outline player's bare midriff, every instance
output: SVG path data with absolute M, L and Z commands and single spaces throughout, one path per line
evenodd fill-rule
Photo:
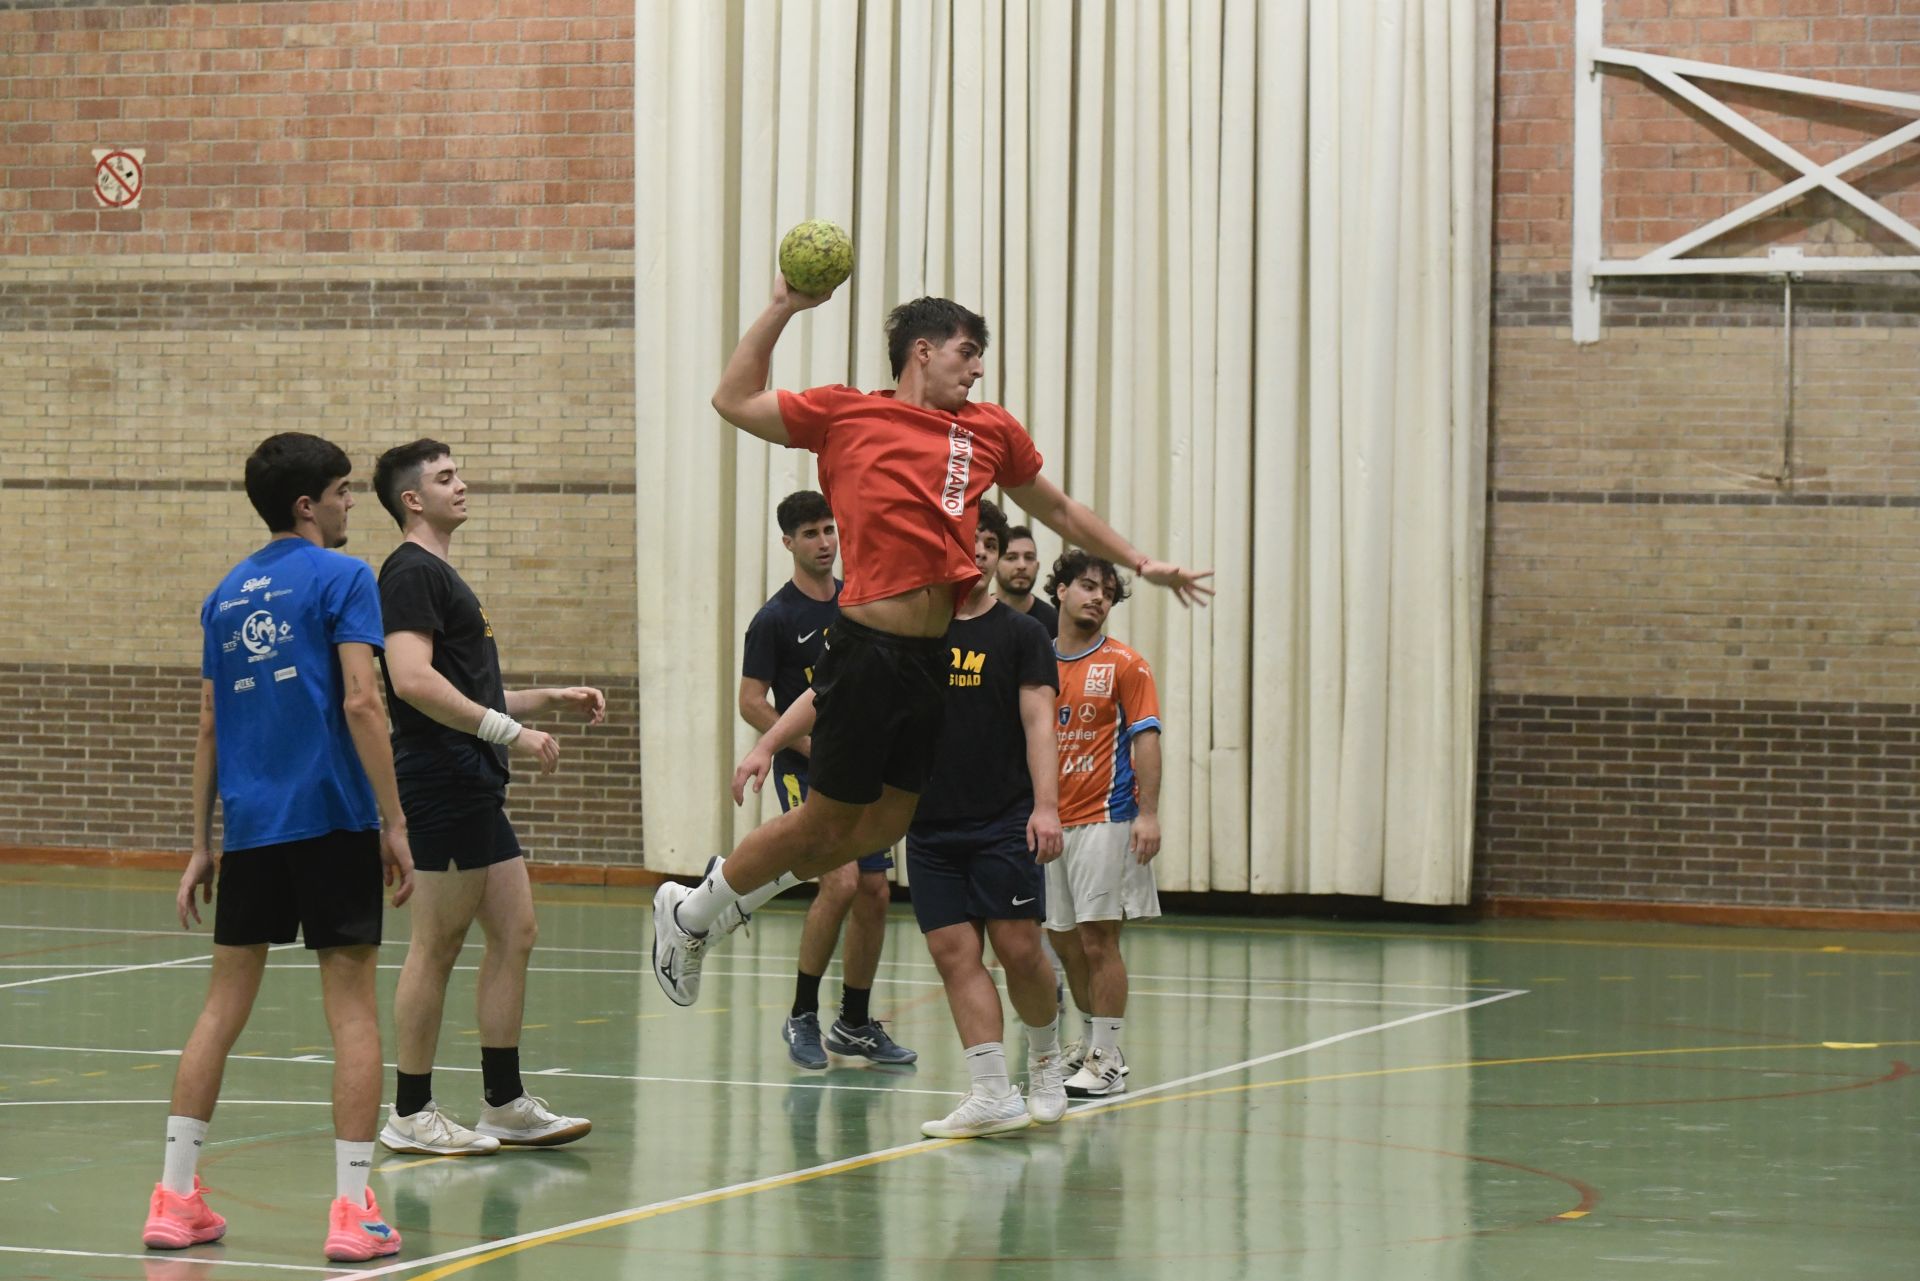
M 953 587 L 943 583 L 924 586 L 881 599 L 840 607 L 843 616 L 866 627 L 894 635 L 919 638 L 941 637 L 946 633 L 953 614 Z

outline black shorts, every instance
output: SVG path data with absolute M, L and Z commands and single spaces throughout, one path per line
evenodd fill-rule
M 517 837 L 504 812 L 505 788 L 453 779 L 403 776 L 400 780 L 401 806 L 407 818 L 408 832 L 416 872 L 442 872 L 454 869 L 471 871 L 523 856 Z
M 796 771 L 776 769 L 773 776 L 776 793 L 783 812 L 790 812 L 803 802 L 809 790 L 807 775 Z M 885 873 L 895 865 L 890 848 L 858 857 L 858 870 L 863 873 Z
M 945 824 L 932 829 L 912 828 L 907 837 L 907 858 L 911 899 L 916 919 L 923 933 L 968 921 L 1044 919 L 1045 881 L 1043 869 L 1027 846 L 1026 825 L 1032 809 L 1027 802 L 999 817 L 976 824 Z
M 813 680 L 817 711 L 809 768 L 812 789 L 832 800 L 861 806 L 879 800 L 885 786 L 916 794 L 925 787 L 941 731 L 950 663 L 946 639 L 904 637 L 866 627 L 842 617 L 833 624 Z
M 381 942 L 383 877 L 378 831 L 336 831 L 317 837 L 223 853 L 219 865 L 214 924 L 214 943 L 230 947 L 292 943 L 298 935 L 310 950 L 346 946 L 377 945 Z

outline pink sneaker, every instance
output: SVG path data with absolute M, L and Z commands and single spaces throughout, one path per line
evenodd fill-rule
M 181 1196 L 156 1183 L 150 1203 L 149 1215 L 143 1231 L 143 1242 L 150 1249 L 180 1249 L 221 1239 L 226 1229 L 226 1220 L 207 1205 L 204 1198 L 205 1187 L 196 1174 L 192 1195 Z
M 331 1204 L 325 1254 L 328 1259 L 335 1262 L 362 1261 L 398 1253 L 403 1242 L 400 1233 L 385 1223 L 372 1191 L 368 1188 L 364 1206 L 357 1207 L 346 1197 L 336 1198 Z

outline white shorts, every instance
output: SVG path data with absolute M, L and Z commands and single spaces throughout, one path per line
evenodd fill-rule
M 1063 855 L 1045 866 L 1047 903 L 1046 928 L 1063 932 L 1084 921 L 1153 919 L 1161 914 L 1153 865 L 1140 865 L 1128 848 L 1132 826 L 1130 822 L 1088 824 L 1065 829 Z

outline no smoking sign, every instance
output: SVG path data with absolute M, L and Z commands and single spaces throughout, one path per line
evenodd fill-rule
M 119 209 L 137 208 L 144 185 L 144 149 L 95 149 L 91 152 L 95 162 L 93 190 L 99 205 Z

